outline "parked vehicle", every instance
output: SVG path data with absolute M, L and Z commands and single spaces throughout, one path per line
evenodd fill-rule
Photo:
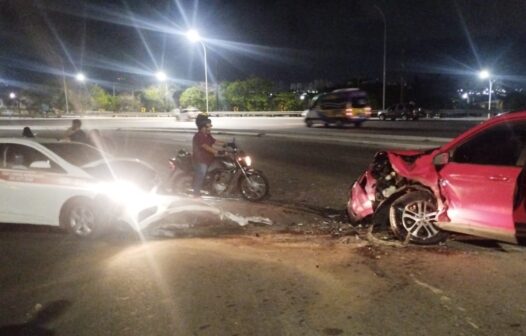
M 115 158 L 91 146 L 82 143 L 66 142 L 33 138 L 0 138 L 0 221 L 4 223 L 46 225 L 60 227 L 80 237 L 94 237 L 109 229 L 113 221 L 124 221 L 130 223 L 134 229 L 140 230 L 146 227 L 160 216 L 158 199 L 154 199 L 151 193 L 159 183 L 158 175 L 151 166 L 137 159 Z
M 325 126 L 334 125 L 341 127 L 349 124 L 353 124 L 357 127 L 361 127 L 362 123 L 369 119 L 371 115 L 371 110 L 366 92 L 356 88 L 350 88 L 335 90 L 329 93 L 321 94 L 313 98 L 311 105 L 305 115 L 305 122 L 307 127 L 311 127 L 316 124 L 321 124 Z
M 377 153 L 371 165 L 350 188 L 347 211 L 352 222 L 372 216 L 377 224 L 388 224 L 398 238 L 418 244 L 434 244 L 445 240 L 451 231 L 515 243 L 526 243 L 526 111 L 505 114 L 491 119 L 471 129 L 439 148 L 425 151 L 386 151 Z
M 398 119 L 407 120 L 417 120 L 424 115 L 424 111 L 420 108 L 417 107 L 413 104 L 396 104 L 389 107 L 385 110 L 380 110 L 377 115 L 380 120 L 388 120 L 386 119 L 394 120 Z
M 203 193 L 222 197 L 231 196 L 240 193 L 246 199 L 250 201 L 259 201 L 263 199 L 268 195 L 269 189 L 269 183 L 263 172 L 252 168 L 252 159 L 237 147 L 235 140 L 226 146 L 225 155 L 217 158 L 211 165 L 205 178 Z M 170 167 L 172 172 L 166 186 L 169 191 L 180 194 L 190 194 L 194 174 L 192 160 L 192 154 L 184 150 L 180 150 L 175 157 L 169 160 Z

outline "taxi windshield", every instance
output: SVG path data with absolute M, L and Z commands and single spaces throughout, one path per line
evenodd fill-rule
M 54 152 L 69 163 L 78 166 L 82 166 L 88 163 L 101 160 L 103 159 L 103 153 L 97 149 L 93 147 L 80 143 L 62 142 L 64 143 L 43 143 L 42 145 Z

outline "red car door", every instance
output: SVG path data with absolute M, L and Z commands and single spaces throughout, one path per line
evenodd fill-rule
M 518 177 L 522 169 L 524 159 L 522 154 L 526 137 L 526 122 L 515 122 L 498 124 L 475 135 L 451 149 L 451 160 L 439 170 L 441 192 L 447 204 L 447 215 L 451 221 L 449 229 L 456 231 L 497 239 L 512 241 L 515 237 L 514 200 Z
M 513 200 L 516 181 L 521 169 L 517 167 L 502 167 L 455 163 L 454 162 L 445 166 L 440 173 L 442 194 L 446 197 L 448 204 L 447 214 L 451 221 L 461 224 L 468 224 L 474 228 L 478 227 L 499 230 L 514 231 L 513 210 Z

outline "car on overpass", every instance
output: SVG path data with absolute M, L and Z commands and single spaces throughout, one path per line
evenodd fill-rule
M 44 225 L 60 227 L 80 237 L 96 237 L 110 228 L 110 224 L 120 220 L 130 223 L 134 229 L 139 230 L 146 227 L 161 215 L 161 202 L 154 192 L 159 182 L 158 174 L 149 164 L 136 159 L 114 158 L 92 146 L 80 143 L 40 139 L 0 138 L 0 221 L 4 223 Z
M 360 127 L 362 123 L 369 119 L 371 115 L 371 108 L 369 104 L 367 94 L 365 91 L 355 88 L 348 88 L 346 89 L 339 89 L 326 93 L 314 97 L 309 108 L 304 115 L 304 120 L 307 127 L 311 127 L 317 124 L 321 124 L 326 127 L 332 125 L 342 127 L 353 123 L 356 127 Z
M 388 225 L 398 238 L 418 244 L 433 244 L 445 241 L 450 231 L 514 243 L 526 243 L 526 111 L 503 114 L 488 120 L 467 131 L 443 146 L 425 151 L 383 151 L 376 154 L 372 163 L 350 188 L 347 206 L 347 212 L 352 223 L 371 216 L 375 225 Z
M 413 104 L 394 104 L 386 109 L 378 111 L 377 116 L 380 120 L 388 120 L 386 119 L 394 120 L 398 119 L 407 120 L 417 120 L 425 115 L 422 109 L 417 107 Z

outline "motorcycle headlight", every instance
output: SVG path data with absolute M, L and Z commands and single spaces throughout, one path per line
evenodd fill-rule
M 252 160 L 250 156 L 245 156 L 243 160 L 244 160 L 244 161 L 247 166 L 251 166 Z

